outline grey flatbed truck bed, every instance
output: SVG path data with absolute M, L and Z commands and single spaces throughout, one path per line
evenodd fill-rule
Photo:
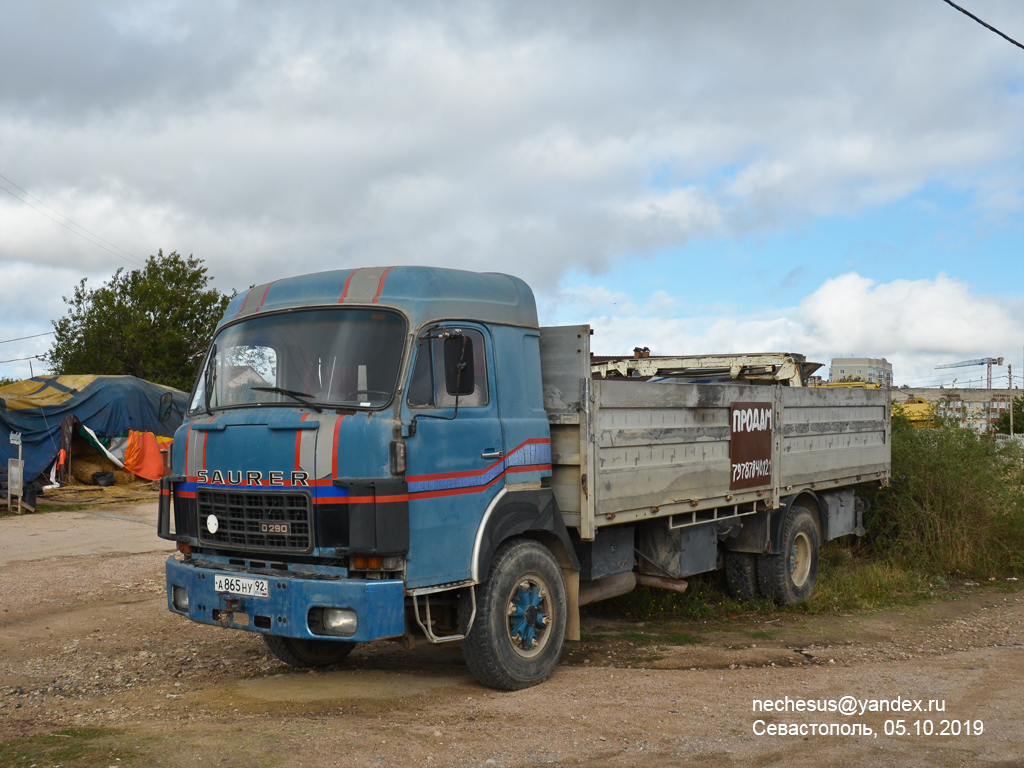
M 729 519 L 780 506 L 781 500 L 807 490 L 821 492 L 868 481 L 889 480 L 891 427 L 888 391 L 879 389 L 803 387 L 799 376 L 773 384 L 770 376 L 724 383 L 689 383 L 684 379 L 649 380 L 645 377 L 601 377 L 610 367 L 591 363 L 589 326 L 542 328 L 541 347 L 544 400 L 552 432 L 552 487 L 567 526 L 578 530 L 582 540 L 591 540 L 603 526 L 667 517 L 672 528 Z M 771 474 L 760 487 L 736 488 L 731 452 L 733 440 L 731 414 L 736 404 L 770 404 Z

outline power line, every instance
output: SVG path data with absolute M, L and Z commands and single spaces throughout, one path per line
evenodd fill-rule
M 15 362 L 38 359 L 42 360 L 42 356 L 38 355 L 33 356 L 8 360 L 0 361 L 0 364 L 10 363 Z
M 39 334 L 16 338 L 4 340 L 0 340 L 0 343 L 6 343 L 23 340 L 41 337 L 43 336 L 52 335 L 56 332 L 51 331 Z
M 945 378 L 934 379 L 929 377 L 915 377 L 899 380 L 900 384 L 893 386 L 895 390 L 905 385 L 913 389 L 931 389 L 940 386 L 956 389 L 977 389 L 981 390 L 988 389 L 985 385 L 986 377 L 982 376 L 978 378 L 955 379 Z M 1008 377 L 1005 373 L 1000 375 L 993 375 L 993 389 L 1001 389 L 1008 388 Z M 995 386 L 997 382 L 1001 383 L 1007 381 L 1007 386 Z M 951 382 L 956 380 L 957 384 Z
M 985 22 L 979 18 L 950 0 L 943 0 L 949 5 L 977 22 L 991 31 L 1002 37 L 1011 43 L 1023 49 L 1024 45 L 1011 38 L 999 30 Z
M 60 213 L 22 188 L 0 173 L 0 178 L 46 208 L 52 211 L 78 229 L 73 229 L 63 222 L 41 210 L 14 192 L 0 184 L 0 188 L 35 211 L 96 246 L 121 259 L 129 260 L 144 267 L 145 263 L 132 254 L 109 242 Z M 110 249 L 115 247 L 120 253 Z
M 57 219 L 29 203 L 7 188 L 0 185 L 0 189 L 2 189 L 16 199 L 22 202 L 32 209 L 66 229 L 70 232 L 79 236 L 94 245 L 121 259 L 125 259 L 126 257 L 95 241 L 80 232 L 73 229 Z M 144 264 L 133 257 L 131 260 L 138 264 L 142 265 Z M 87 229 L 82 231 L 88 232 Z
M 36 197 L 7 177 L 0 174 L 0 178 L 10 184 L 23 193 L 70 223 L 109 246 L 115 248 L 127 257 L 137 261 L 137 257 L 116 245 L 108 241 L 83 227 L 57 211 L 42 200 Z

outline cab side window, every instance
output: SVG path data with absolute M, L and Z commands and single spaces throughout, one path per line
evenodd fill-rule
M 454 407 L 456 399 L 455 394 L 449 394 L 445 378 L 444 338 L 438 336 L 422 339 L 418 342 L 415 364 L 408 391 L 407 400 L 410 407 Z M 472 393 L 458 397 L 459 408 L 488 405 L 489 400 L 484 336 L 480 331 L 473 329 L 462 329 L 462 333 L 472 342 L 473 356 L 474 386 Z

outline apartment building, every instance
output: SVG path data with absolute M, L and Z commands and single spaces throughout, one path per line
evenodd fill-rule
M 833 358 L 829 371 L 829 379 L 832 383 L 847 379 L 858 379 L 868 383 L 879 384 L 886 388 L 891 388 L 893 380 L 892 365 L 884 358 Z
M 934 406 L 936 416 L 952 420 L 962 425 L 973 429 L 980 433 L 986 433 L 992 430 L 1000 415 L 1007 412 L 1010 408 L 1013 397 L 1021 394 L 1020 390 L 1000 389 L 941 388 L 907 388 L 903 387 L 893 391 L 893 404 L 910 401 L 915 398 L 922 398 Z M 1024 425 L 1019 425 L 1019 429 L 1024 430 Z

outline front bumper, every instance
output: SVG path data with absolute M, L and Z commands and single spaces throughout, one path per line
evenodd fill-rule
M 182 562 L 171 556 L 166 563 L 166 591 L 169 610 L 200 623 L 303 639 L 331 640 L 362 642 L 403 635 L 405 631 L 404 581 L 399 580 L 311 579 L 292 576 L 243 573 Z M 359 621 L 356 633 L 348 638 L 313 633 L 308 620 L 310 608 L 345 608 L 355 611 Z M 247 597 L 215 592 L 214 577 L 217 572 L 233 576 L 266 578 L 270 581 L 268 597 Z M 172 595 L 174 586 L 184 588 L 188 595 L 188 611 L 179 610 L 173 603 Z

